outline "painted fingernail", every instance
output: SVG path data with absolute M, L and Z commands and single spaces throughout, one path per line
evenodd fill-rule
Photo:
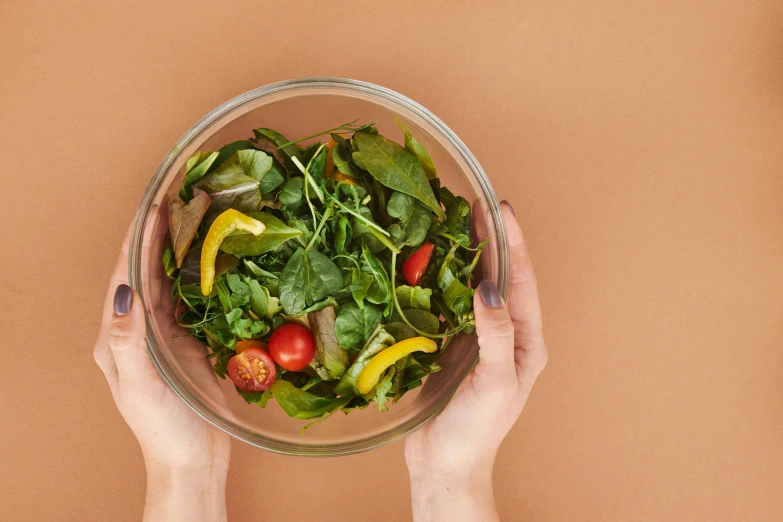
M 126 284 L 122 284 L 117 287 L 115 294 L 113 306 L 115 315 L 119 316 L 123 316 L 129 313 L 133 299 L 133 293 L 131 287 Z
M 501 200 L 501 204 L 505 204 L 512 213 L 514 216 L 515 214 L 515 212 L 512 205 L 507 200 L 503 200 L 502 202 Z
M 501 306 L 501 298 L 495 285 L 489 280 L 482 280 L 478 286 L 479 293 L 484 304 L 486 306 L 490 308 L 495 308 Z

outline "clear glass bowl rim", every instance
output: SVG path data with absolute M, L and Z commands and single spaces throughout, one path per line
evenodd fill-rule
M 202 118 L 183 135 L 161 161 L 143 195 L 134 219 L 129 252 L 129 282 L 144 300 L 141 278 L 142 235 L 153 200 L 179 154 L 205 133 L 242 108 L 263 98 L 278 94 L 306 90 L 326 90 L 358 94 L 383 101 L 405 111 L 409 111 L 426 122 L 444 139 L 464 163 L 479 185 L 492 217 L 498 253 L 497 279 L 496 284 L 501 295 L 505 298 L 508 290 L 509 260 L 507 239 L 503 217 L 494 191 L 486 175 L 476 159 L 458 136 L 436 116 L 420 104 L 390 89 L 366 82 L 338 77 L 308 77 L 276 82 L 243 93 L 217 107 Z M 189 390 L 174 372 L 159 345 L 147 317 L 147 348 L 153 364 L 169 387 L 197 414 L 207 422 L 238 440 L 269 451 L 283 454 L 313 456 L 337 456 L 364 452 L 396 441 L 427 423 L 445 407 L 462 381 L 478 359 L 476 355 L 472 364 L 452 381 L 439 400 L 423 410 L 412 418 L 388 431 L 362 439 L 343 443 L 308 445 L 276 440 L 247 430 L 226 419 L 208 407 Z

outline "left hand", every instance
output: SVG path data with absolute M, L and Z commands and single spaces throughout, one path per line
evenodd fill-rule
M 148 513 L 157 496 L 159 503 L 171 503 L 170 488 L 178 493 L 202 494 L 207 489 L 224 496 L 225 481 L 230 455 L 230 442 L 229 437 L 202 420 L 167 386 L 153 365 L 147 352 L 145 312 L 140 296 L 128 286 L 128 253 L 130 238 L 129 230 L 112 277 L 104 304 L 102 326 L 94 348 L 94 358 L 106 377 L 113 397 L 120 412 L 140 444 L 148 473 Z M 208 362 L 203 356 L 192 358 L 193 364 L 204 365 L 202 385 L 215 395 L 223 396 Z M 146 229 L 157 232 L 160 219 L 157 212 L 153 212 L 152 221 Z M 167 520 L 185 519 L 181 511 L 176 517 Z M 151 240 L 144 240 L 145 245 L 151 244 Z M 159 518 L 149 513 L 149 518 Z M 167 518 L 159 511 L 160 518 Z M 211 516 L 212 521 L 219 516 Z

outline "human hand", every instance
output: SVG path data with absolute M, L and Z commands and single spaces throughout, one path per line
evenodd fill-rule
M 117 407 L 136 437 L 141 447 L 147 471 L 147 500 L 145 508 L 145 520 L 225 520 L 225 483 L 230 454 L 230 438 L 204 421 L 176 396 L 161 378 L 148 356 L 145 338 L 146 333 L 145 312 L 140 296 L 128 286 L 128 253 L 130 238 L 129 230 L 109 286 L 104 306 L 102 326 L 94 350 L 95 360 L 105 375 Z M 214 388 L 215 395 L 221 395 L 215 376 L 203 354 L 189 359 L 194 363 L 204 366 L 204 384 Z M 159 213 L 154 211 L 147 229 L 152 234 L 161 233 Z M 150 245 L 153 241 L 145 240 L 144 245 Z
M 405 456 L 411 476 L 414 520 L 497 520 L 492 491 L 491 475 L 497 450 L 523 409 L 536 379 L 547 363 L 547 352 L 543 338 L 541 313 L 536 282 L 521 229 L 509 204 L 504 201 L 501 205 L 506 225 L 510 252 L 510 282 L 508 300 L 505 304 L 493 283 L 487 280 L 481 282 L 474 297 L 474 306 L 480 355 L 478 365 L 465 379 L 448 405 L 440 415 L 406 439 Z M 474 208 L 477 220 L 482 218 L 479 208 Z

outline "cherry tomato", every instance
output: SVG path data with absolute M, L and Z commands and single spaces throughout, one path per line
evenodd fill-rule
M 296 323 L 284 323 L 273 332 L 269 340 L 269 354 L 275 362 L 288 371 L 298 371 L 306 368 L 315 355 L 315 343 L 312 333 L 305 327 Z
M 255 348 L 267 351 L 267 344 L 263 342 L 255 340 L 241 340 L 236 342 L 235 349 L 236 353 L 239 354 L 250 348 Z
M 273 384 L 276 378 L 276 368 L 273 361 L 267 353 L 260 349 L 256 348 L 246 348 L 240 353 L 231 358 L 227 366 L 228 375 L 235 385 L 242 390 L 248 392 L 254 392 L 266 390 Z
M 425 243 L 415 252 L 408 258 L 402 266 L 402 272 L 409 285 L 414 286 L 418 285 L 425 271 L 434 251 L 435 247 L 434 243 Z

